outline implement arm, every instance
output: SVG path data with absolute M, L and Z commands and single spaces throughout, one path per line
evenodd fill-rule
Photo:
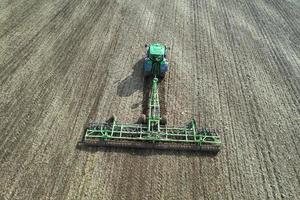
M 151 132 L 159 132 L 160 130 L 160 122 L 161 118 L 160 113 L 160 108 L 158 92 L 158 87 L 157 82 L 158 84 L 158 79 L 155 77 L 152 81 L 151 93 L 148 105 L 149 110 L 148 115 L 148 131 Z

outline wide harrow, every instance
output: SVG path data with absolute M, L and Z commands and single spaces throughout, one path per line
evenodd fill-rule
M 198 128 L 194 119 L 184 127 L 172 127 L 166 125 L 166 120 L 161 117 L 158 90 L 158 80 L 155 76 L 152 81 L 151 91 L 148 106 L 148 116 L 143 120 L 143 123 L 137 124 L 126 124 L 118 122 L 115 117 L 111 118 L 110 121 L 102 123 L 91 123 L 86 130 L 83 139 L 81 143 L 85 145 L 96 146 L 104 146 L 123 147 L 140 148 L 163 149 L 188 150 L 217 153 L 219 151 L 221 143 L 220 137 L 217 131 L 215 130 L 204 128 Z

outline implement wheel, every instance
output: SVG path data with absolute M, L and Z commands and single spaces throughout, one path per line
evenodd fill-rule
M 105 122 L 109 123 L 113 123 L 114 122 L 116 118 L 115 115 L 113 115 Z
M 141 114 L 138 119 L 137 123 L 140 124 L 146 124 L 147 122 L 147 118 L 145 114 Z
M 162 116 L 164 117 L 161 117 L 160 124 L 161 125 L 167 125 L 167 121 L 166 117 Z

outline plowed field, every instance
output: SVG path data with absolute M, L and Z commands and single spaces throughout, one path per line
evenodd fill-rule
M 0 0 L 0 176 L 0 199 L 205 199 L 300 199 L 300 193 L 300 20 L 300 0 L 153 0 L 149 1 L 133 0 Z M 198 125 L 221 128 L 222 149 L 217 156 L 207 156 L 186 152 L 170 151 L 109 149 L 97 148 L 76 149 L 76 144 L 81 138 L 86 124 L 90 121 L 102 121 L 114 114 L 123 122 L 135 122 L 143 110 L 144 90 L 141 59 L 144 54 L 144 43 L 161 42 L 170 46 L 170 70 L 160 86 L 160 97 L 169 125 L 183 125 L 195 116 Z

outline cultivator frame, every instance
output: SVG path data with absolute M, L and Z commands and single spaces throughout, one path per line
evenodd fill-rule
M 86 131 L 84 138 L 85 144 L 100 146 L 132 147 L 137 148 L 171 149 L 201 151 L 207 151 L 217 153 L 221 143 L 220 138 L 215 131 L 206 129 L 197 129 L 196 123 L 194 119 L 186 127 L 170 127 L 162 124 L 159 131 L 148 131 L 150 126 L 143 124 L 127 124 L 119 123 L 115 118 L 112 123 L 92 123 Z

